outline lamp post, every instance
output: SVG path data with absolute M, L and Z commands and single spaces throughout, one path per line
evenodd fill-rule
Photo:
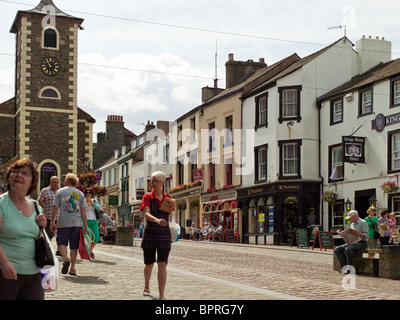
M 349 199 L 348 197 L 347 200 L 345 202 L 345 208 L 348 213 L 351 209 L 352 203 Z
M 370 206 L 371 207 L 375 207 L 373 208 L 377 209 L 376 204 L 377 204 L 377 200 L 373 194 L 369 200 L 368 199 Z
M 348 197 L 347 200 L 345 202 L 345 207 L 346 213 L 344 215 L 344 226 L 347 227 L 348 227 L 350 223 L 347 213 L 348 215 L 348 213 L 352 208 L 352 204 L 353 204 L 349 199 Z

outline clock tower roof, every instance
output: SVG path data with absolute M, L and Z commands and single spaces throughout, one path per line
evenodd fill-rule
M 30 13 L 45 15 L 47 14 L 45 10 L 42 9 L 46 6 L 50 6 L 54 7 L 55 16 L 57 17 L 61 17 L 73 19 L 80 20 L 80 25 L 84 20 L 85 19 L 78 18 L 68 14 L 59 9 L 54 3 L 53 0 L 41 0 L 39 4 L 34 8 L 30 10 L 24 11 L 18 11 L 17 15 L 10 31 L 11 33 L 15 33 L 16 29 L 16 22 L 19 15 L 19 14 L 23 12 Z

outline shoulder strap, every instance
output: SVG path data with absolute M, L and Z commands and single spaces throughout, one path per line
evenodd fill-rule
M 34 204 L 36 215 L 37 216 L 40 214 L 39 211 L 37 202 L 32 200 Z M 38 238 L 39 238 L 42 232 L 43 229 L 45 229 L 39 226 L 39 233 Z
M 369 219 L 374 230 L 375 232 L 376 230 L 375 229 L 374 222 L 369 216 L 368 219 Z

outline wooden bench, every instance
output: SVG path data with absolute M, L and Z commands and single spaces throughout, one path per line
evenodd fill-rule
M 371 275 L 377 277 L 396 280 L 400 280 L 400 246 L 383 246 L 382 249 L 368 249 L 356 250 L 353 259 L 353 264 L 357 275 L 358 274 Z M 336 271 L 340 271 L 340 265 L 338 260 L 335 254 L 333 254 L 333 269 Z M 375 255 L 374 257 L 368 257 L 363 255 L 369 255 L 371 254 Z

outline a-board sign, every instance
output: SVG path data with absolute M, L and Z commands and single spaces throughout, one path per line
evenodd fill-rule
M 298 228 L 294 230 L 293 234 L 291 247 L 293 246 L 297 246 L 298 248 L 307 247 L 307 248 L 309 247 L 308 240 L 307 230 L 305 229 Z
M 226 242 L 234 242 L 235 239 L 234 234 L 234 230 L 232 229 L 226 229 Z
M 312 249 L 316 248 L 320 248 L 320 250 L 325 249 L 333 249 L 334 247 L 333 233 L 331 232 L 322 231 L 318 231 L 317 235 L 314 242 Z

